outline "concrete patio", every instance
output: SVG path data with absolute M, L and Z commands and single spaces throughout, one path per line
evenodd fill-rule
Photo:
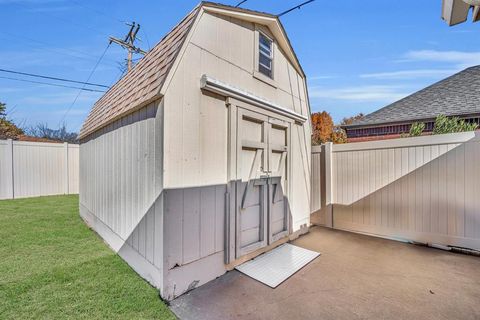
M 296 245 L 323 253 L 323 254 L 274 290 L 236 271 L 231 272 L 171 302 L 171 309 L 180 319 L 384 319 L 480 319 L 480 258 L 388 240 L 314 226 L 309 233 L 293 242 Z

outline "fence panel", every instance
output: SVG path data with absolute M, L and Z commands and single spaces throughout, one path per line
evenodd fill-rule
M 322 158 L 322 146 L 312 146 L 312 159 L 311 164 L 312 162 L 311 179 L 311 213 L 316 212 L 321 209 L 322 193 L 321 195 L 322 189 L 321 185 L 322 183 L 322 169 L 324 169 L 323 165 L 324 166 Z
M 78 145 L 73 145 L 65 143 L 51 143 L 29 142 L 6 140 L 0 140 L 0 199 L 7 199 L 62 194 L 69 194 L 78 193 L 78 183 L 79 149 Z
M 480 133 L 469 132 L 453 134 L 356 143 L 341 145 L 333 145 L 331 154 L 332 164 L 331 190 L 326 190 L 326 194 L 331 193 L 333 208 L 333 228 L 377 235 L 390 238 L 480 249 L 480 169 Z

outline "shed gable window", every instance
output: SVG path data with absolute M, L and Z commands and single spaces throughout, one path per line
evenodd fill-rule
M 273 78 L 272 65 L 273 67 L 273 41 L 262 33 L 259 33 L 259 46 L 258 55 L 259 53 L 258 61 L 259 65 L 258 66 L 258 71 L 263 74 L 269 77 L 269 78 Z

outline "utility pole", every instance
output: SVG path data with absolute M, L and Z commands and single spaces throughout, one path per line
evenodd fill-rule
M 137 22 L 132 22 L 131 24 L 127 23 L 128 26 L 130 26 L 130 29 L 124 40 L 116 38 L 111 36 L 110 38 L 110 43 L 115 43 L 119 45 L 123 48 L 128 50 L 127 63 L 127 71 L 130 71 L 132 67 L 132 63 L 133 53 L 141 54 L 145 55 L 147 52 L 134 45 L 136 38 L 138 32 L 140 28 L 140 24 L 135 23 Z

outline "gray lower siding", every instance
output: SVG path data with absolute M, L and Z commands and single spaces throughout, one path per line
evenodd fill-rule
M 225 205 L 226 184 L 208 186 L 184 188 L 164 190 L 164 240 L 165 264 L 163 297 L 170 300 L 195 287 L 214 279 L 226 272 L 224 261 Z

